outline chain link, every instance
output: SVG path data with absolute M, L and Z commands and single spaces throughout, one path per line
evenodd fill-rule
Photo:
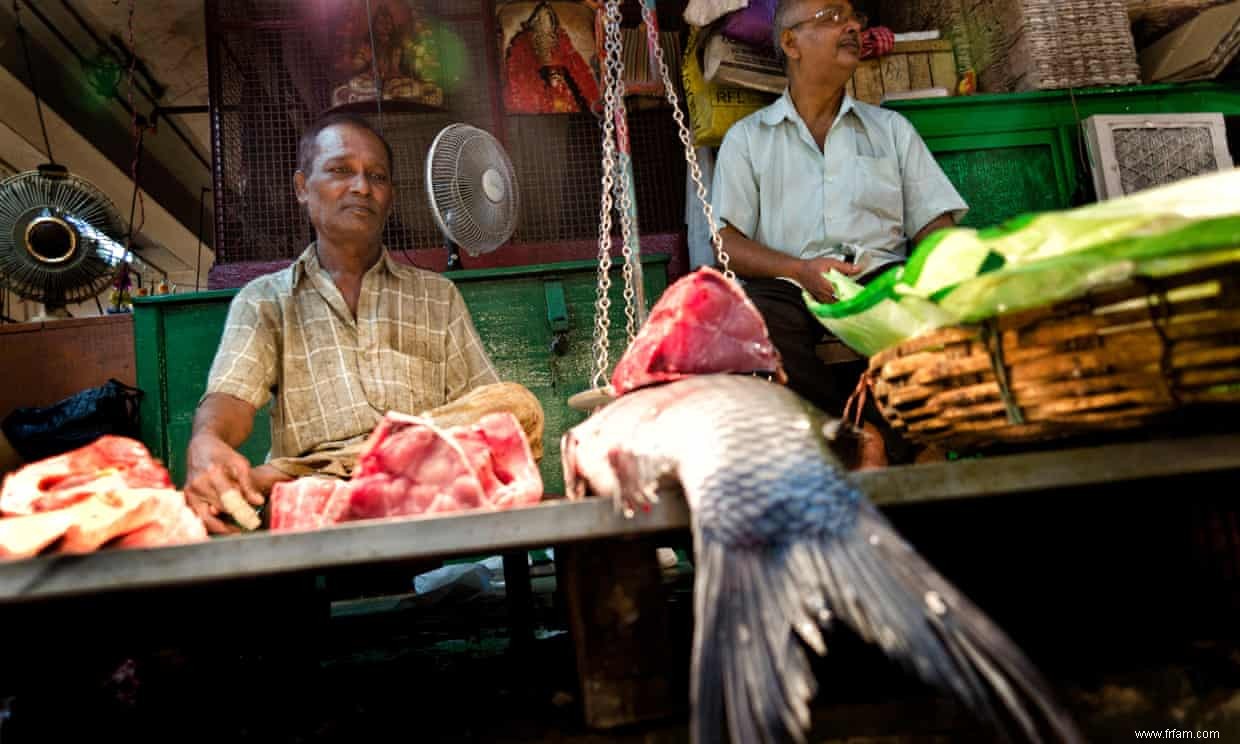
M 599 227 L 599 258 L 594 336 L 594 367 L 591 385 L 595 388 L 604 388 L 609 364 L 610 301 L 611 233 L 613 201 L 612 197 L 615 175 L 615 142 L 614 133 L 616 104 L 615 69 L 610 63 L 613 54 L 611 37 L 605 34 L 603 67 L 604 99 L 602 153 L 602 182 Z
M 672 107 L 674 119 L 678 127 L 679 137 L 685 150 L 685 157 L 698 199 L 705 215 L 710 233 L 713 248 L 725 277 L 731 280 L 735 280 L 735 275 L 730 268 L 730 257 L 724 248 L 714 216 L 712 207 L 708 200 L 690 131 L 686 124 L 676 91 L 658 39 L 657 21 L 652 8 L 642 3 L 642 14 L 647 30 L 647 44 L 652 51 L 662 78 L 666 99 Z
M 617 160 L 627 157 L 618 146 L 618 141 L 628 142 L 627 117 L 624 95 L 620 0 L 604 0 L 604 58 L 602 67 L 604 91 L 602 181 L 599 228 L 599 265 L 595 319 L 593 388 L 604 387 L 609 364 L 610 292 L 612 209 L 618 210 L 622 242 L 626 334 L 630 344 L 636 335 L 634 263 L 636 257 L 632 248 L 636 236 L 632 218 L 633 195 L 631 187 L 632 162 L 630 156 L 617 173 Z M 662 78 L 666 99 L 671 107 L 697 197 L 706 218 L 715 254 L 725 277 L 734 281 L 735 275 L 730 268 L 730 258 L 724 247 L 706 191 L 697 157 L 673 81 L 659 42 L 657 20 L 651 7 L 642 2 L 642 15 L 647 31 L 647 46 Z
M 619 213 L 622 243 L 624 289 L 623 293 L 626 322 L 626 340 L 631 344 L 636 334 L 636 315 L 635 311 L 636 295 L 634 262 L 636 258 L 633 249 L 636 233 L 633 223 L 632 165 L 631 146 L 627 122 L 627 110 L 624 98 L 626 92 L 624 82 L 623 44 L 621 30 L 622 17 L 620 7 L 621 0 L 606 0 L 606 32 L 609 57 L 608 64 L 613 67 L 613 84 L 616 90 L 615 133 L 617 147 L 622 167 L 614 183 L 616 208 Z M 619 147 L 622 142 L 629 147 Z

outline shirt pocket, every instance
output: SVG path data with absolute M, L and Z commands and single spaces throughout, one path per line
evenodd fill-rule
M 902 181 L 895 159 L 889 158 L 858 156 L 856 169 L 857 187 L 854 192 L 854 206 L 860 211 L 871 214 L 883 222 L 903 225 L 903 200 Z
M 371 405 L 379 411 L 395 410 L 399 412 L 414 415 L 443 403 L 443 365 L 416 355 L 402 353 L 393 349 L 383 349 L 378 354 L 378 358 L 368 377 L 370 381 L 367 392 Z

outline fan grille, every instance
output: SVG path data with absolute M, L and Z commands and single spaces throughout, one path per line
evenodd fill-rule
M 486 131 L 464 124 L 453 124 L 443 130 L 436 138 L 428 154 L 427 169 L 428 190 L 433 213 L 439 226 L 449 238 L 473 255 L 492 251 L 508 240 L 515 228 L 518 209 L 517 185 L 511 162 L 497 140 Z
M 49 176 L 37 171 L 27 171 L 0 181 L 0 284 L 22 298 L 53 305 L 81 302 L 97 295 L 111 283 L 125 254 L 123 222 L 111 201 L 88 181 L 72 175 Z

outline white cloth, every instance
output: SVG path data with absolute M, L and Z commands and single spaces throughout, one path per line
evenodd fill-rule
M 688 23 L 695 26 L 706 26 L 728 13 L 748 7 L 748 0 L 689 0 L 683 15 L 684 20 Z

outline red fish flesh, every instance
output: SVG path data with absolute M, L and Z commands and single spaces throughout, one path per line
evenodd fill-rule
M 773 374 L 781 383 L 785 379 L 779 353 L 770 340 L 761 314 L 737 284 L 714 269 L 703 267 L 671 284 L 653 307 L 647 321 L 615 368 L 611 382 L 616 395 L 622 395 L 637 388 L 699 374 L 735 372 L 759 372 Z

